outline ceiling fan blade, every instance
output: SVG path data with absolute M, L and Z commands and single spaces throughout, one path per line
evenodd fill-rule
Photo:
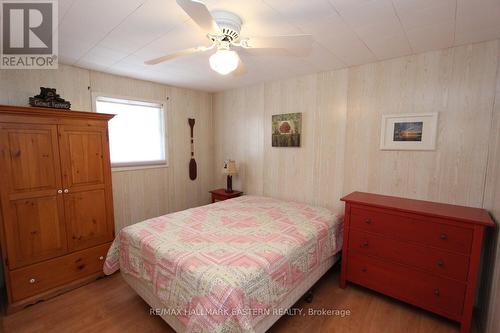
M 205 51 L 209 49 L 211 49 L 211 47 L 192 47 L 194 48 L 190 48 L 178 51 L 158 58 L 152 59 L 148 61 L 145 62 L 146 65 L 155 65 L 159 63 L 175 59 L 184 56 L 190 55 L 196 53 Z
M 245 65 L 238 53 L 239 62 L 238 66 L 232 73 L 233 76 L 242 76 L 246 74 L 247 72 L 246 66 Z
M 219 28 L 217 24 L 210 13 L 208 9 L 204 3 L 198 0 L 176 0 L 177 4 L 190 16 L 192 20 L 200 26 L 204 31 L 209 32 L 219 32 Z
M 252 37 L 243 39 L 241 43 L 240 43 L 242 47 L 247 48 L 272 48 L 285 49 L 298 48 L 307 49 L 312 47 L 313 40 L 312 35 L 302 34 L 304 35 L 286 35 L 280 36 L 258 37 Z

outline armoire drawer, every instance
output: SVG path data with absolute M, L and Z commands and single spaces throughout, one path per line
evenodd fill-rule
M 404 241 L 412 241 L 440 248 L 465 254 L 470 254 L 473 235 L 473 230 L 442 223 L 427 222 L 417 219 L 384 213 L 372 210 L 367 210 L 355 207 L 353 207 L 351 213 L 351 227 L 361 230 L 388 236 Z
M 453 320 L 458 320 L 462 314 L 465 295 L 466 284 L 428 274 L 396 264 L 386 262 L 355 253 L 349 252 L 348 257 L 349 264 L 347 271 L 347 279 L 353 282 L 388 295 L 411 303 L 426 309 L 437 312 Z
M 70 282 L 93 274 L 102 271 L 103 266 L 110 243 L 106 243 L 98 246 L 70 254 L 54 259 L 39 263 L 26 267 L 14 270 L 10 272 L 10 278 L 12 297 L 13 301 L 18 301 Z
M 365 232 L 355 229 L 350 230 L 348 249 L 353 251 L 364 254 L 419 268 L 429 272 L 462 281 L 466 282 L 469 268 L 469 258 L 468 256 L 434 248 L 423 245 L 421 246 L 388 238 Z

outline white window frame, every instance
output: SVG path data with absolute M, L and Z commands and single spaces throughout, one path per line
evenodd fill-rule
M 156 161 L 128 162 L 122 163 L 111 163 L 111 167 L 113 172 L 125 171 L 143 169 L 165 168 L 169 166 L 169 157 L 167 125 L 167 118 L 166 114 L 165 101 L 152 100 L 136 97 L 108 94 L 109 93 L 92 92 L 92 111 L 97 113 L 97 102 L 99 98 L 117 99 L 122 100 L 147 104 L 155 104 L 161 106 L 161 116 L 163 125 L 161 129 L 163 136 L 164 161 L 160 160 Z

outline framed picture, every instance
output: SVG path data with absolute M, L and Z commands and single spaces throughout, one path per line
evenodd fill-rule
M 434 150 L 436 145 L 438 113 L 418 113 L 416 114 L 403 114 L 383 115 L 382 120 L 380 146 L 380 150 Z
M 287 114 L 272 115 L 272 147 L 300 147 L 301 130 L 302 120 L 302 113 L 291 113 Z

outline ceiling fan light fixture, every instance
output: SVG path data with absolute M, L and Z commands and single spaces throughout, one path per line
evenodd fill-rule
M 234 71 L 238 66 L 239 62 L 239 58 L 236 52 L 231 50 L 225 49 L 218 49 L 217 52 L 210 56 L 209 60 L 210 66 L 214 71 L 222 75 L 226 75 Z
M 314 41 L 311 35 L 305 34 L 291 35 L 251 37 L 241 38 L 240 33 L 243 22 L 241 18 L 236 14 L 232 12 L 224 10 L 209 10 L 202 0 L 176 0 L 177 3 L 191 19 L 195 23 L 206 33 L 206 36 L 211 43 L 210 46 L 193 47 L 168 54 L 144 62 L 148 65 L 153 65 L 185 56 L 208 51 L 214 49 L 218 50 L 210 56 L 209 63 L 212 70 L 222 75 L 226 75 L 232 72 L 237 76 L 247 74 L 246 66 L 237 53 L 230 48 L 239 47 L 245 49 L 290 49 L 294 48 L 302 50 L 311 50 Z

